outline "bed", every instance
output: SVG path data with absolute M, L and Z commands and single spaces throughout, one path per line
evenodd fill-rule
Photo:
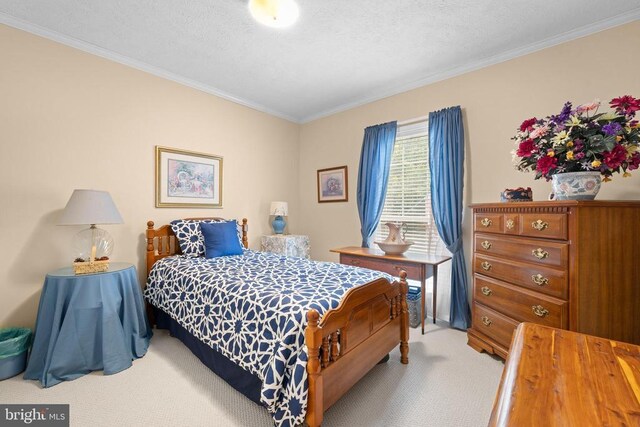
M 156 227 L 153 221 L 147 222 L 147 287 L 144 295 L 149 305 L 150 321 L 158 327 L 168 329 L 212 370 L 253 401 L 267 407 L 277 426 L 291 426 L 305 422 L 311 427 L 321 426 L 324 412 L 394 348 L 400 345 L 401 363 L 408 364 L 408 321 L 406 272 L 401 271 L 398 280 L 379 272 L 339 264 L 318 262 L 248 250 L 247 220 L 243 219 L 240 225 L 243 254 L 206 260 L 183 256 L 171 225 Z M 220 218 L 191 218 L 190 220 L 224 220 Z

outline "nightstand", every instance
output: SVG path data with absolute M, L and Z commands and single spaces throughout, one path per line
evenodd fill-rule
M 278 234 L 274 235 L 263 235 L 261 239 L 261 251 L 270 252 L 294 257 L 309 258 L 310 256 L 310 250 L 309 237 L 304 235 L 285 235 Z
M 24 378 L 40 381 L 45 388 L 66 380 L 72 380 L 96 370 L 103 370 L 105 375 L 114 374 L 130 367 L 133 359 L 140 358 L 146 353 L 152 333 L 145 312 L 144 303 L 136 271 L 133 265 L 125 263 L 111 263 L 109 271 L 103 273 L 75 275 L 71 266 L 47 274 L 40 299 L 33 345 Z

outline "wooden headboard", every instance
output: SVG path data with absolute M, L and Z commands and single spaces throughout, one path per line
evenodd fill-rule
M 155 224 L 153 221 L 148 221 L 146 233 L 147 249 L 146 262 L 147 278 L 152 267 L 156 261 L 165 257 L 173 255 L 181 254 L 180 248 L 172 229 L 170 225 L 164 225 L 156 229 L 154 228 Z M 243 217 L 241 226 L 242 232 L 242 243 L 245 248 L 248 248 L 248 241 L 247 234 L 248 230 L 247 219 Z M 209 217 L 205 218 L 184 218 L 187 220 L 225 220 L 224 218 L 214 217 Z

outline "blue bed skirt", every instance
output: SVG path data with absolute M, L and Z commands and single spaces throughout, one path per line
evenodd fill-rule
M 235 389 L 259 405 L 263 406 L 260 400 L 262 382 L 258 377 L 240 367 L 223 355 L 200 341 L 179 324 L 165 312 L 153 306 L 153 311 L 157 328 L 169 330 L 170 334 L 183 342 L 200 361 Z

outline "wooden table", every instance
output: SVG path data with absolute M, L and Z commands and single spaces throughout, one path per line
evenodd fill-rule
M 490 420 L 489 426 L 640 426 L 640 346 L 529 323 L 522 323 L 517 328 L 506 363 Z
M 436 323 L 437 272 L 439 265 L 451 259 L 451 257 L 445 256 L 437 256 L 410 252 L 400 255 L 386 255 L 383 251 L 371 248 L 354 247 L 353 246 L 334 249 L 330 251 L 340 254 L 340 263 L 367 268 L 384 272 L 397 276 L 400 270 L 404 270 L 407 274 L 408 279 L 420 281 L 421 285 L 421 318 L 422 334 L 424 334 L 425 322 L 426 279 L 433 276 L 433 323 Z

